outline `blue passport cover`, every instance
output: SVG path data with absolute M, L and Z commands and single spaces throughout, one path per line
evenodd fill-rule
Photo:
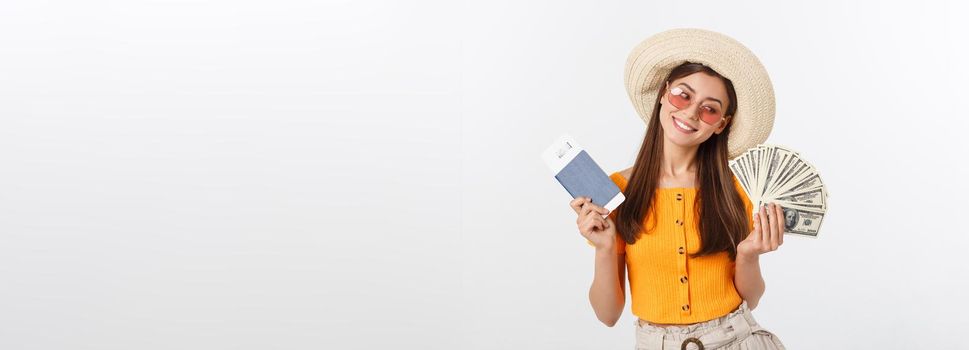
M 584 149 L 577 154 L 575 158 L 566 165 L 555 177 L 560 183 L 574 198 L 582 196 L 591 197 L 593 203 L 600 206 L 604 206 L 621 191 L 619 188 L 588 154 Z

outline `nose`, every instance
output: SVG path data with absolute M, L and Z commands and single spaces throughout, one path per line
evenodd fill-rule
M 688 108 L 684 111 L 686 114 L 687 118 L 695 121 L 699 120 L 699 108 Z

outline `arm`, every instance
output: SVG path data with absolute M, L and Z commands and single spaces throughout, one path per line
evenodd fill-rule
M 604 219 L 601 215 L 610 214 L 607 210 L 592 203 L 590 198 L 582 197 L 571 201 L 570 205 L 578 214 L 577 225 L 581 234 L 588 240 L 589 244 L 595 247 L 595 258 L 594 279 L 589 291 L 589 300 L 598 319 L 610 328 L 616 324 L 622 313 L 625 301 L 625 258 L 622 239 L 617 235 L 616 226 L 611 214 Z
M 753 310 L 756 307 L 765 290 L 765 283 L 762 277 L 759 264 L 759 255 L 747 256 L 742 256 L 738 255 L 736 261 L 736 270 L 734 280 L 735 287 L 742 298 L 747 301 L 749 310 Z
M 760 271 L 759 258 L 761 254 L 776 250 L 783 242 L 784 225 L 782 208 L 772 203 L 768 207 L 761 207 L 752 220 L 754 228 L 747 238 L 738 245 L 737 250 L 734 281 L 735 287 L 742 298 L 747 301 L 749 310 L 754 310 L 765 291 L 765 284 Z
M 594 279 L 589 292 L 589 299 L 598 319 L 608 327 L 613 327 L 618 321 L 624 308 L 625 300 L 625 263 L 624 255 L 618 254 L 615 249 L 610 247 L 605 249 L 596 248 L 595 257 L 595 268 Z

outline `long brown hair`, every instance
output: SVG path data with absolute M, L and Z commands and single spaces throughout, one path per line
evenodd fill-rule
M 742 198 L 734 185 L 732 172 L 728 168 L 727 142 L 730 130 L 729 125 L 719 134 L 715 134 L 698 146 L 697 154 L 696 181 L 699 185 L 695 205 L 702 248 L 690 257 L 710 255 L 726 251 L 732 261 L 736 258 L 736 245 L 748 235 L 749 222 Z M 624 193 L 626 200 L 617 208 L 616 218 L 617 230 L 627 244 L 633 244 L 638 239 L 640 231 L 648 234 L 651 228 L 643 229 L 645 213 L 651 213 L 651 207 L 659 180 L 663 153 L 663 131 L 660 122 L 660 102 L 666 89 L 660 88 L 656 100 L 643 142 Z M 737 99 L 732 82 L 709 67 L 696 63 L 686 62 L 673 69 L 665 81 L 669 82 L 699 72 L 720 78 L 725 84 L 729 101 L 725 116 L 731 117 L 736 113 Z

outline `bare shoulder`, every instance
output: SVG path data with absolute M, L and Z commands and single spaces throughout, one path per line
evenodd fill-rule
M 619 172 L 623 177 L 624 178 L 628 180 L 631 177 L 632 167 L 630 167 L 623 170 L 620 170 Z

